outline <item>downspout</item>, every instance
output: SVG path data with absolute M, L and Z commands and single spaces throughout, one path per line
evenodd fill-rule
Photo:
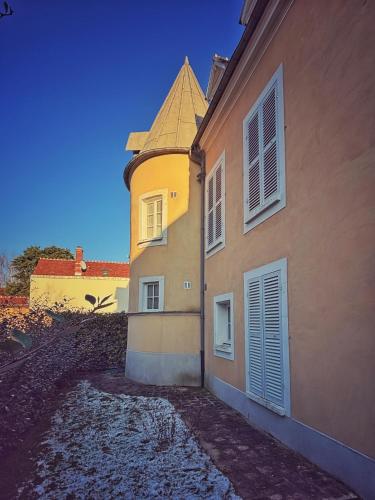
M 200 170 L 197 176 L 197 179 L 201 186 L 201 202 L 200 225 L 200 354 L 201 376 L 201 387 L 204 387 L 205 375 L 205 275 L 204 271 L 205 259 L 205 223 L 204 225 L 205 208 L 205 151 L 200 149 L 199 145 L 194 145 L 190 152 L 190 159 L 194 162 L 200 165 Z

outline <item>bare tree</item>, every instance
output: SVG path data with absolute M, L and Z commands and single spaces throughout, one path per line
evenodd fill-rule
M 0 288 L 5 287 L 6 284 L 10 277 L 10 261 L 6 254 L 0 254 Z
M 5 0 L 3 3 L 4 12 L 1 12 L 0 10 L 0 18 L 7 16 L 9 16 L 13 15 L 14 11 L 13 10 Z

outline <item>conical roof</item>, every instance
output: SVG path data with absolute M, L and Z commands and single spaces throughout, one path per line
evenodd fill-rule
M 157 115 L 149 132 L 136 133 L 130 134 L 126 149 L 142 152 L 158 149 L 171 148 L 189 148 L 196 134 L 198 127 L 202 120 L 206 112 L 208 106 L 202 90 L 190 65 L 187 56 L 164 102 Z

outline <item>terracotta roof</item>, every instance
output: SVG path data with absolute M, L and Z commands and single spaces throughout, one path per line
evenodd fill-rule
M 19 307 L 27 307 L 29 302 L 29 300 L 27 296 L 10 296 L 0 295 L 0 306 Z
M 82 276 L 99 277 L 123 277 L 125 278 L 129 277 L 129 264 L 127 263 L 94 261 L 85 261 L 88 270 L 82 272 Z M 37 265 L 31 275 L 70 276 L 75 276 L 75 260 L 61 259 L 56 259 L 40 258 Z

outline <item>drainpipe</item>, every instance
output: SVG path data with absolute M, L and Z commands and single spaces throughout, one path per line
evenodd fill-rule
M 200 171 L 197 176 L 197 179 L 201 186 L 201 210 L 200 219 L 201 217 L 200 226 L 200 350 L 201 372 L 201 387 L 204 387 L 205 373 L 205 275 L 204 271 L 205 257 L 205 229 L 204 225 L 205 205 L 205 152 L 198 145 L 194 145 L 190 152 L 190 159 L 200 165 Z

